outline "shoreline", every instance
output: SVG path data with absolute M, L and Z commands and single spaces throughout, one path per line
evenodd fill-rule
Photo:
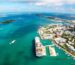
M 61 47 L 53 40 L 52 39 L 53 45 L 54 43 L 56 47 L 58 47 L 66 53 L 67 53 L 67 56 L 68 54 L 74 58 L 75 58 L 75 56 L 66 50 Z
M 47 29 L 43 27 L 40 28 L 39 28 L 38 32 L 41 39 L 46 40 L 44 39 L 48 39 L 50 42 L 50 39 L 53 43 L 54 45 L 55 43 L 55 46 L 60 48 L 62 50 L 68 55 L 73 56 L 71 57 L 75 58 L 75 55 L 71 52 L 73 51 L 68 52 L 70 51 L 68 50 L 64 48 L 62 48 L 64 47 L 58 44 L 57 43 L 54 39 L 54 36 L 56 34 L 53 33 L 49 36 L 53 35 L 53 37 L 50 38 L 50 37 L 47 38 L 46 34 L 48 33 L 44 32 L 44 29 Z M 50 34 L 49 32 L 48 34 Z M 52 26 L 52 25 L 51 24 L 51 26 Z M 60 26 L 59 25 L 59 27 L 60 27 Z M 49 28 L 49 30 L 50 30 L 50 29 Z M 65 43 L 66 43 L 66 42 L 65 41 Z

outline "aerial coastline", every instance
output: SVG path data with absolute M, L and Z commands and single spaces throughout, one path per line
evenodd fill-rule
M 0 53 L 1 53 L 0 56 L 1 56 L 0 60 L 2 60 L 4 64 L 5 63 L 6 65 L 10 65 L 6 63 L 10 63 L 12 64 L 12 62 L 16 64 L 13 64 L 14 65 L 22 65 L 23 60 L 24 62 L 24 64 L 31 63 L 27 65 L 47 65 L 45 64 L 50 65 L 60 65 L 62 63 L 64 65 L 72 65 L 70 64 L 75 63 L 75 61 L 71 56 L 67 55 L 68 53 L 66 54 L 63 50 L 59 48 L 61 46 L 56 47 L 57 43 L 56 46 L 54 42 L 53 44 L 54 40 L 53 42 L 52 39 L 45 39 L 47 40 L 40 38 L 38 33 L 39 29 L 46 27 L 48 28 L 48 25 L 51 25 L 49 26 L 53 25 L 58 24 L 62 25 L 62 21 L 61 23 L 56 22 L 56 21 L 54 22 L 49 19 L 47 21 L 47 18 L 39 17 L 34 14 L 35 15 L 31 14 L 29 15 L 21 14 L 23 15 L 18 15 L 17 17 L 17 15 L 1 18 L 1 20 L 0 21 L 3 22 L 7 20 L 15 20 L 15 21 L 5 24 L 0 24 L 1 25 L 0 28 L 1 26 L 0 31 L 0 39 L 1 37 L 0 44 L 0 50 L 1 48 Z M 39 37 L 40 39 L 41 47 L 37 47 L 35 44 L 34 39 L 35 41 L 35 37 Z M 35 55 L 35 50 L 36 51 L 38 52 L 39 51 L 40 54 L 42 49 L 42 55 L 40 55 L 36 54 L 36 55 L 40 57 L 36 57 Z M 70 29 L 67 27 L 71 32 L 72 30 L 72 28 Z M 1 65 L 5 65 L 3 64 L 0 62 Z M 8 60 L 6 60 L 7 58 L 8 56 Z M 49 34 L 50 32 L 47 31 Z M 47 16 L 44 14 L 43 14 L 43 15 Z M 36 47 L 36 49 L 33 48 Z M 30 60 L 29 61 L 29 62 L 26 61 Z M 38 48 L 39 50 L 37 50 Z M 46 51 L 46 55 L 45 53 Z M 9 61 L 11 60 L 11 62 Z M 53 29 L 54 31 L 54 28 Z M 52 30 L 51 32 L 52 33 Z M 20 63 L 22 64 L 19 64 Z
M 64 16 L 67 17 L 67 19 L 65 19 L 57 16 L 46 16 L 42 14 L 37 14 L 37 16 L 42 17 L 42 18 L 45 18 L 49 20 L 56 21 L 56 22 L 63 22 L 63 21 L 68 23 L 74 23 L 75 24 L 75 19 L 68 19 L 68 18 L 71 18 L 72 16 L 71 17 L 70 16 Z M 73 17 L 74 17 L 74 16 Z
M 68 23 L 72 23 L 71 25 L 66 25 L 60 24 L 62 25 L 58 24 L 50 24 L 43 26 L 39 28 L 38 32 L 41 38 L 41 39 L 45 39 L 52 40 L 56 46 L 60 47 L 63 51 L 66 51 L 64 52 L 72 56 L 73 57 L 75 57 L 75 25 L 73 23 L 75 23 L 75 20 L 74 22 L 70 22 L 72 21 L 70 19 Z M 45 16 L 48 18 L 52 20 L 59 21 L 57 20 L 63 21 L 65 20 L 59 18 L 55 18 L 50 16 L 49 17 Z M 65 21 L 66 23 L 67 21 L 68 20 Z
M 0 0 L 0 65 L 75 65 L 75 0 Z

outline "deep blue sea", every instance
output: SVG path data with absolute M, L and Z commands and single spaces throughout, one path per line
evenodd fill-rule
M 67 55 L 68 54 L 64 54 L 66 53 L 60 49 L 56 47 L 55 48 L 55 49 L 58 54 L 58 56 L 54 57 L 52 57 L 48 55 L 45 57 L 43 57 L 39 58 L 35 56 L 34 47 L 34 40 L 35 36 L 38 36 L 38 33 L 37 32 L 39 27 L 45 25 L 50 24 L 57 23 L 57 22 L 54 22 L 44 18 L 40 17 L 35 14 L 17 14 L 12 15 L 8 15 L 4 17 L 0 17 L 0 22 L 7 20 L 15 20 L 15 21 L 8 24 L 0 24 L 0 65 L 75 65 L 75 59 L 74 61 L 72 57 Z M 47 40 L 42 40 L 42 43 L 45 45 L 49 44 L 53 44 L 53 43 Z M 17 40 L 13 43 L 15 44 L 10 44 L 13 40 Z M 47 14 L 48 15 L 55 16 L 57 15 L 52 14 Z M 67 18 L 62 16 L 63 15 L 59 16 L 58 14 L 58 17 Z M 62 24 L 60 23 L 58 21 L 58 25 L 59 24 Z M 43 14 L 45 15 L 47 15 L 45 14 Z

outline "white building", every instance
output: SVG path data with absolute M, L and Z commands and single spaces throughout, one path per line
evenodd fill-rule
M 70 50 L 71 50 L 75 52 L 75 51 L 74 47 L 69 44 L 66 44 Z

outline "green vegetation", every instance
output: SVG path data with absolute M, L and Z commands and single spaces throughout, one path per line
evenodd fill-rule
M 8 24 L 14 22 L 16 20 L 5 20 L 7 21 L 0 22 L 0 24 Z

